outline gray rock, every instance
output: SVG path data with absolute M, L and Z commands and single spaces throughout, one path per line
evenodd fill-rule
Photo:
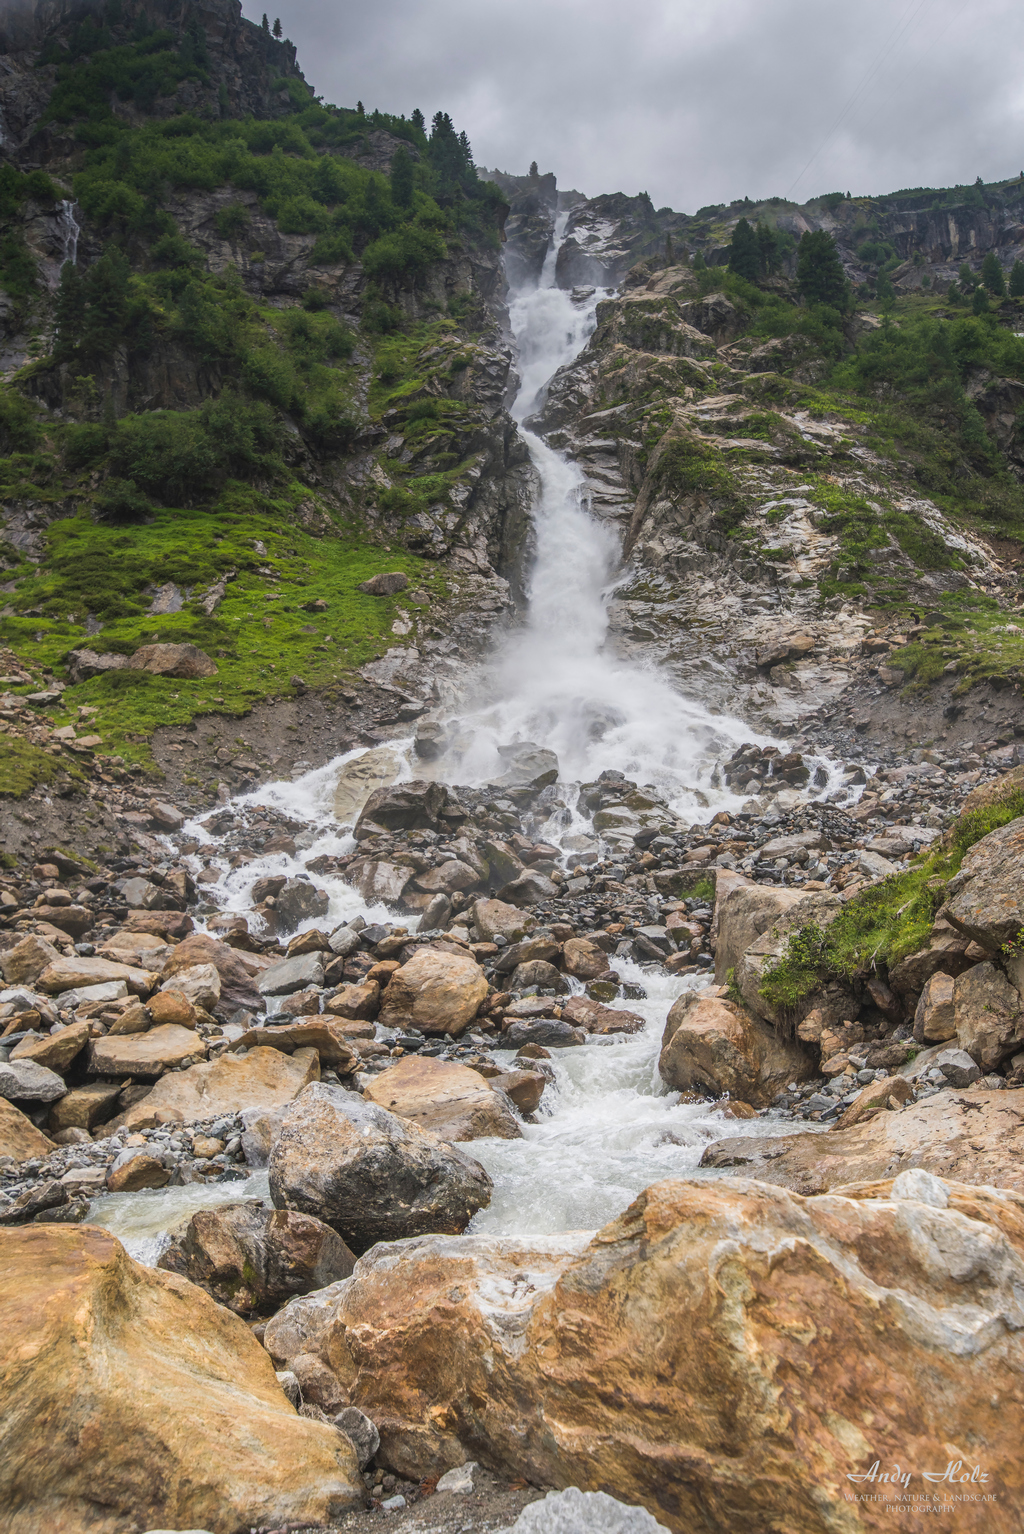
M 70 651 L 67 660 L 69 679 L 74 684 L 80 683 L 107 672 L 127 667 L 128 657 L 121 654 L 101 654 L 85 648 Z
M 473 1474 L 477 1467 L 476 1461 L 470 1461 L 448 1471 L 440 1477 L 437 1483 L 437 1491 L 444 1493 L 468 1494 L 474 1490 Z
M 276 1371 L 277 1380 L 289 1401 L 297 1410 L 301 1403 L 301 1391 L 298 1380 L 293 1372 L 289 1370 Z
M 375 789 L 368 798 L 359 816 L 356 827 L 356 835 L 368 823 L 391 830 L 412 829 L 435 829 L 440 812 L 447 800 L 447 788 L 435 781 L 413 780 Z
M 983 1070 L 993 1069 L 1017 1051 L 1024 1040 L 1024 1006 L 1020 995 L 1000 969 L 989 961 L 972 967 L 952 981 L 952 1008 L 957 1040 L 961 1051 L 966 1051 Z
M 334 1425 L 349 1438 L 355 1449 L 360 1469 L 364 1469 L 376 1453 L 380 1445 L 380 1437 L 377 1427 L 367 1415 L 355 1407 L 346 1407 L 333 1418 Z
M 28 1101 L 51 1102 L 65 1095 L 68 1089 L 62 1077 L 55 1072 L 30 1060 L 15 1060 L 0 1064 L 0 1096 L 11 1101 Z
M 584 1492 L 573 1486 L 565 1490 L 549 1492 L 545 1498 L 526 1507 L 513 1525 L 497 1534 L 663 1534 L 662 1526 L 643 1508 L 629 1506 L 602 1492 Z
M 382 572 L 359 584 L 357 589 L 365 593 L 376 596 L 385 596 L 395 594 L 407 588 L 410 579 L 404 572 Z
M 936 1056 L 934 1064 L 952 1086 L 960 1088 L 968 1087 L 979 1079 L 982 1073 L 980 1068 L 968 1053 L 961 1049 L 944 1049 Z
M 948 886 L 947 918 L 956 928 L 988 949 L 998 952 L 1004 945 L 1014 943 L 1024 924 L 1024 816 L 989 834 L 967 852 L 960 869 Z
M 444 894 L 436 894 L 421 912 L 419 930 L 424 932 L 446 928 L 451 918 L 452 910 L 451 901 Z
M 121 887 L 121 892 L 126 904 L 132 909 L 154 910 L 159 908 L 162 901 L 162 891 L 149 881 L 139 876 L 126 880 Z
M 270 1192 L 276 1207 L 300 1210 L 330 1224 L 358 1255 L 377 1242 L 430 1233 L 462 1233 L 477 1210 L 489 1204 L 493 1184 L 484 1169 L 463 1151 L 353 1093 L 316 1082 L 303 1091 L 286 1114 L 270 1155 Z
M 500 781 L 505 784 L 528 786 L 540 789 L 557 781 L 559 770 L 558 758 L 552 750 L 527 742 L 511 746 L 499 748 L 499 755 L 508 763 L 507 768 Z
M 286 995 L 312 987 L 322 986 L 324 982 L 324 972 L 321 955 L 316 952 L 297 956 L 271 966 L 260 974 L 257 983 L 260 994 L 266 996 Z
M 528 1044 L 536 1044 L 546 1048 L 560 1048 L 586 1044 L 587 1040 L 587 1031 L 557 1019 L 539 1019 L 535 1021 L 512 1023 L 501 1035 L 501 1048 L 519 1049 Z
M 532 985 L 544 990 L 553 990 L 558 994 L 567 994 L 569 989 L 568 983 L 562 974 L 550 963 L 542 959 L 532 959 L 521 963 L 516 967 L 510 978 L 509 987 L 513 991 L 526 989 Z
M 347 957 L 358 948 L 360 941 L 360 934 L 348 926 L 341 926 L 331 933 L 328 939 L 329 947 L 334 954 L 342 958 Z
M 329 899 L 325 891 L 319 889 L 306 878 L 295 878 L 287 881 L 275 898 L 275 912 L 282 930 L 291 930 L 304 921 L 322 917 L 328 909 Z

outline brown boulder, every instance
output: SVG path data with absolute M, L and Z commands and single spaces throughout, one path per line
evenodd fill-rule
M 449 1142 L 467 1141 L 482 1137 L 521 1138 L 521 1132 L 517 1120 L 500 1093 L 494 1091 L 488 1081 L 469 1067 L 428 1057 L 413 1055 L 401 1059 L 369 1081 L 362 1092 L 365 1098 Z
M 167 939 L 181 940 L 193 931 L 194 924 L 191 917 L 185 912 L 173 911 L 150 911 L 130 911 L 124 925 L 123 932 L 142 934 L 152 934 Z
M 207 1045 L 194 1030 L 168 1024 L 153 1028 L 144 1033 L 125 1036 L 110 1035 L 93 1040 L 89 1047 L 88 1072 L 100 1076 L 126 1076 L 136 1080 L 154 1080 L 183 1063 L 187 1058 L 206 1057 Z
M 76 940 L 80 939 L 93 925 L 96 919 L 95 914 L 89 907 L 73 904 L 51 906 L 47 905 L 33 907 L 33 919 L 39 922 L 43 922 Z
M 159 1259 L 158 1268 L 180 1274 L 237 1313 L 274 1310 L 290 1299 L 349 1277 L 356 1260 L 340 1236 L 324 1223 L 306 1214 L 270 1208 L 256 1198 L 195 1212 L 172 1231 L 170 1243 Z
M 940 971 L 932 975 L 924 985 L 915 1013 L 914 1026 L 914 1036 L 917 1041 L 931 1043 L 945 1041 L 956 1036 L 956 1027 L 954 1003 L 954 977 Z
M 725 1095 L 756 1106 L 766 1106 L 788 1082 L 805 1080 L 817 1073 L 810 1055 L 799 1043 L 782 1041 L 769 1026 L 720 994 L 706 992 L 689 992 L 676 1001 L 668 1015 L 658 1069 L 670 1089 L 716 1097 Z
M 585 996 L 573 996 L 561 1004 L 562 1018 L 594 1034 L 627 1033 L 631 1034 L 643 1031 L 647 1022 L 641 1015 L 604 1005 Z
M 388 1027 L 415 1027 L 428 1034 L 449 1033 L 456 1036 L 462 1033 L 473 1019 L 488 992 L 487 981 L 480 966 L 470 956 L 440 952 L 432 948 L 419 950 L 411 959 L 394 973 L 383 995 L 379 1022 Z
M 89 1025 L 85 1021 L 72 1023 L 53 1034 L 47 1035 L 39 1039 L 25 1039 L 15 1046 L 10 1055 L 11 1060 L 29 1060 L 62 1074 L 69 1067 L 89 1041 Z
M 412 868 L 388 862 L 367 859 L 350 865 L 346 872 L 347 882 L 353 884 L 366 904 L 386 903 L 391 905 L 401 900 L 404 891 L 412 877 Z
M 714 1142 L 705 1151 L 700 1165 L 737 1172 L 805 1194 L 819 1194 L 845 1183 L 871 1181 L 910 1169 L 921 1169 L 961 1181 L 1011 1189 L 1024 1194 L 1024 1122 L 1015 1104 L 1015 1093 L 972 1088 L 942 1092 L 894 1112 L 882 1112 L 850 1128 L 777 1137 L 754 1136 Z
M 380 1426 L 379 1463 L 410 1479 L 436 1475 L 474 1455 L 502 1474 L 549 1485 L 599 1489 L 647 1509 L 676 1534 L 747 1534 L 882 1530 L 905 1511 L 902 1484 L 869 1482 L 870 1503 L 857 1504 L 855 1476 L 897 1463 L 940 1473 L 956 1458 L 988 1475 L 993 1501 L 957 1505 L 954 1526 L 968 1534 L 1016 1534 L 1024 1490 L 1015 1402 L 1024 1358 L 1019 1289 L 1024 1273 L 1024 1199 L 989 1189 L 963 1188 L 912 1175 L 889 1183 L 881 1196 L 803 1198 L 749 1179 L 656 1183 L 596 1236 L 424 1238 L 396 1256 L 384 1246 L 367 1255 L 346 1284 L 294 1304 L 307 1308 L 298 1327 L 284 1313 L 267 1328 L 273 1350 L 304 1332 L 305 1353 L 333 1371 L 346 1398 Z
M 992 781 L 980 785 L 971 791 L 964 800 L 960 810 L 961 817 L 977 810 L 1004 803 L 1019 792 L 1024 791 L 1024 765 L 1019 765 Z
M 158 1158 L 150 1154 L 142 1153 L 129 1159 L 118 1166 L 114 1166 L 107 1175 L 107 1190 L 112 1193 L 132 1192 L 163 1187 L 170 1181 L 171 1174 Z
M 55 1148 L 53 1142 L 37 1129 L 30 1119 L 4 1098 L 0 1097 L 0 1157 L 10 1157 L 17 1162 L 48 1156 Z
M 215 663 L 204 651 L 190 644 L 157 643 L 140 647 L 127 661 L 127 668 L 145 670 L 155 675 L 166 676 L 182 680 L 195 680 L 218 675 L 218 669 Z
M 197 1009 L 184 993 L 173 989 L 157 991 L 150 1000 L 148 1010 L 152 1023 L 157 1026 L 169 1024 L 194 1030 L 198 1021 Z
M 254 1108 L 273 1109 L 290 1103 L 310 1082 L 320 1079 L 319 1059 L 315 1051 L 302 1049 L 290 1056 L 264 1046 L 256 1046 L 243 1056 L 226 1054 L 163 1077 L 144 1098 L 122 1113 L 110 1126 L 111 1130 L 124 1125 L 130 1129 L 149 1128 L 161 1123 L 191 1122 Z
M 851 1128 L 874 1117 L 880 1112 L 902 1107 L 915 1098 L 912 1084 L 903 1077 L 892 1076 L 871 1083 L 862 1090 L 839 1118 L 836 1127 L 841 1130 Z
M 426 893 L 433 894 L 441 893 L 448 895 L 470 889 L 479 882 L 478 874 L 473 868 L 457 859 L 449 859 L 438 866 L 416 876 L 415 882 L 418 889 Z
M 357 589 L 365 593 L 376 596 L 388 596 L 396 594 L 406 588 L 409 583 L 409 577 L 403 572 L 396 571 L 392 572 L 381 572 L 358 585 Z
M 833 1020 L 856 1015 L 859 1006 L 839 987 L 826 987 L 805 998 L 792 1010 L 771 1002 L 760 992 L 764 974 L 787 953 L 791 936 L 806 926 L 822 929 L 828 926 L 843 908 L 838 896 L 828 893 L 806 894 L 787 909 L 781 911 L 759 937 L 745 949 L 735 965 L 735 983 L 747 1007 L 758 1016 L 787 1031 L 811 1009 L 820 1009 Z M 732 897 L 736 900 L 748 892 L 740 891 Z
M 547 1081 L 545 1076 L 536 1071 L 518 1070 L 509 1070 L 501 1073 L 493 1079 L 494 1085 L 511 1100 L 523 1115 L 531 1115 L 539 1106 Z
M 902 995 L 919 995 L 930 978 L 938 972 L 954 977 L 970 967 L 974 961 L 966 955 L 970 940 L 942 918 L 934 923 L 929 939 L 928 947 L 910 954 L 893 966 L 889 975 L 889 982 L 893 990 Z
M 595 943 L 585 938 L 570 938 L 563 945 L 562 960 L 565 971 L 570 975 L 581 980 L 593 980 L 606 973 L 609 968 L 608 954 Z
M 108 1026 L 107 1033 L 113 1036 L 121 1036 L 146 1032 L 154 1024 L 154 1019 L 138 998 L 131 998 L 126 1006 L 122 1008 L 117 1018 Z
M 253 977 L 238 951 L 224 943 L 200 933 L 192 933 L 175 947 L 162 972 L 162 978 L 165 983 L 180 971 L 212 963 L 220 976 L 221 988 L 219 1010 L 228 1015 L 237 1010 L 261 1011 L 263 1004 Z
M 362 982 L 344 985 L 326 1004 L 325 1010 L 334 1016 L 353 1021 L 371 1021 L 377 1017 L 380 1007 L 380 986 L 377 980 L 368 979 Z
M 53 945 L 34 934 L 29 934 L 13 946 L 0 954 L 0 972 L 8 986 L 33 986 L 38 978 L 49 965 L 60 961 L 61 956 Z
M 5 1233 L 0 1295 L 5 1322 L 0 1350 L 0 1388 L 4 1402 L 4 1452 L 0 1467 L 2 1525 L 13 1534 L 37 1530 L 122 1534 L 145 1528 L 202 1528 L 225 1533 L 243 1528 L 329 1522 L 364 1499 L 354 1452 L 334 1427 L 298 1416 L 280 1389 L 269 1358 L 242 1321 L 183 1279 L 131 1261 L 117 1239 L 92 1226 L 35 1225 Z
M 482 899 L 473 903 L 472 918 L 481 941 L 492 942 L 498 936 L 504 937 L 508 943 L 519 943 L 529 930 L 536 926 L 536 918 L 516 907 L 500 900 Z
M 50 1108 L 47 1121 L 49 1131 L 54 1134 L 70 1128 L 91 1130 L 116 1111 L 118 1097 L 126 1081 L 96 1081 L 74 1088 Z
M 254 1046 L 268 1046 L 288 1054 L 297 1050 L 316 1049 L 322 1066 L 347 1074 L 357 1067 L 357 1057 L 338 1023 L 328 1016 L 299 1018 L 294 1022 L 282 1025 L 268 1025 L 250 1029 L 239 1039 L 239 1044 L 250 1050 Z
M 368 822 L 390 830 L 431 829 L 436 828 L 438 815 L 447 800 L 447 789 L 441 784 L 433 781 L 413 780 L 373 789 L 357 819 L 356 836 Z
M 59 994 L 66 991 L 113 981 L 124 981 L 129 992 L 145 998 L 157 984 L 157 975 L 147 970 L 101 958 L 74 956 L 53 961 L 37 978 L 36 987 L 45 994 Z

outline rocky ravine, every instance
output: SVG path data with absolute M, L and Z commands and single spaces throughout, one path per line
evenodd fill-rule
M 794 1011 L 780 1013 L 762 979 L 792 932 L 829 924 L 900 877 L 931 828 L 918 821 L 868 838 L 856 817 L 781 787 L 770 812 L 690 830 L 613 773 L 592 787 L 587 806 L 620 850 L 566 867 L 537 834 L 558 808 L 558 788 L 526 783 L 483 792 L 418 783 L 374 790 L 356 821 L 357 854 L 309 868 L 422 915 L 415 937 L 398 923 L 317 927 L 326 899 L 310 875 L 255 884 L 251 916 L 216 916 L 195 861 L 133 864 L 68 889 L 72 867 L 37 866 L 34 887 L 9 879 L 3 965 L 3 1224 L 24 1328 L 49 1349 L 73 1348 L 70 1314 L 93 1314 L 93 1347 L 126 1349 L 167 1400 L 181 1362 L 174 1307 L 194 1284 L 210 1297 L 188 1314 L 204 1341 L 208 1420 L 161 1447 L 160 1471 L 143 1443 L 129 1450 L 146 1481 L 126 1472 L 126 1443 L 102 1385 L 78 1394 L 103 1453 L 107 1528 L 125 1531 L 142 1510 L 153 1526 L 327 1520 L 365 1500 L 415 1509 L 446 1471 L 474 1459 L 502 1478 L 606 1490 L 682 1530 L 699 1504 L 710 1528 L 758 1528 L 784 1510 L 788 1527 L 823 1530 L 870 1457 L 948 1453 L 984 1467 L 995 1500 L 965 1509 L 963 1528 L 1011 1529 L 1021 1492 L 999 1402 L 1015 1400 L 1021 1202 L 1019 1113 L 1024 1015 L 1013 942 L 1024 924 L 1018 818 L 969 848 L 924 946 L 890 967 L 812 989 Z M 660 1069 L 667 1085 L 746 1117 L 796 1115 L 833 1130 L 763 1141 L 741 1134 L 708 1146 L 703 1163 L 724 1180 L 660 1183 L 604 1231 L 536 1240 L 458 1234 L 490 1196 L 490 1179 L 471 1153 L 474 1138 L 521 1135 L 551 1091 L 551 1052 L 584 1047 L 589 1035 L 642 1028 L 614 966 L 624 958 L 696 978 L 667 1021 Z M 154 1271 L 133 1266 L 116 1241 L 87 1223 L 95 1196 L 244 1180 L 267 1165 L 272 1203 L 228 1201 L 185 1219 Z M 85 1512 L 98 1460 L 27 1461 L 16 1433 L 7 1452 L 12 1530 Z M 646 1357 L 661 1306 L 685 1309 L 722 1377 Z M 208 824 L 227 863 L 296 835 L 280 818 L 227 808 Z M 309 1475 L 311 1449 L 276 1435 L 276 1469 L 253 1457 L 252 1412 L 294 1413 L 293 1401 L 336 1468 Z M 692 1428 L 729 1399 L 763 1400 L 766 1368 L 786 1379 L 773 1430 Z M 48 1384 L 11 1358 L 6 1378 L 21 1421 L 46 1413 Z M 188 1464 L 207 1434 L 227 1440 L 235 1460 L 199 1493 Z M 1018 773 L 989 775 L 954 824 L 1016 801 Z M 738 1303 L 758 1337 L 741 1366 L 720 1337 Z M 833 1315 L 829 1337 L 778 1322 L 786 1311 Z M 883 1426 L 862 1416 L 882 1368 L 891 1402 Z M 780 1250 L 817 1252 L 816 1260 L 765 1264 L 767 1231 Z M 216 1391 L 234 1348 L 235 1407 L 225 1415 Z M 596 1359 L 620 1387 L 587 1399 Z M 803 1466 L 809 1453 L 826 1493 L 809 1498 Z M 278 1373 L 267 1372 L 240 1317 L 249 1319 Z M 855 1528 L 877 1528 L 883 1513 L 857 1509 Z M 726 1272 L 711 1255 L 726 1238 L 735 1255 Z M 913 1326 L 896 1319 L 909 1292 L 916 1307 Z M 879 1303 L 891 1319 L 865 1340 Z M 194 931 L 190 908 L 204 913 L 210 936 Z M 154 1319 L 124 1327 L 140 1303 Z

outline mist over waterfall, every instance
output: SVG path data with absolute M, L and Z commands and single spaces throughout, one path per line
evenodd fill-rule
M 715 759 L 753 736 L 749 726 L 736 719 L 711 715 L 698 701 L 683 698 L 661 674 L 618 655 L 609 639 L 609 603 L 625 573 L 618 533 L 590 511 L 584 477 L 578 466 L 528 428 L 554 374 L 581 352 L 595 328 L 597 305 L 607 294 L 602 290 L 574 294 L 555 286 L 556 260 L 568 215 L 559 216 L 539 281 L 510 294 L 509 309 L 522 380 L 512 411 L 528 446 L 541 485 L 534 509 L 535 556 L 527 582 L 528 607 L 522 624 L 510 632 L 469 691 L 470 711 L 459 719 L 456 746 L 441 766 L 449 780 L 480 782 L 499 778 L 508 766 L 499 749 L 527 741 L 556 753 L 562 780 L 584 781 L 611 767 L 632 779 L 656 785 L 679 812 L 694 817 L 703 807 L 694 790 L 708 791 Z

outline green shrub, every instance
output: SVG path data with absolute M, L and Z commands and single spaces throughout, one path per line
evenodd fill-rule
M 442 238 L 435 232 L 415 226 L 409 226 L 379 238 L 368 246 L 363 256 L 363 267 L 367 277 L 394 281 L 406 277 L 420 276 L 432 265 L 446 258 L 447 248 Z

